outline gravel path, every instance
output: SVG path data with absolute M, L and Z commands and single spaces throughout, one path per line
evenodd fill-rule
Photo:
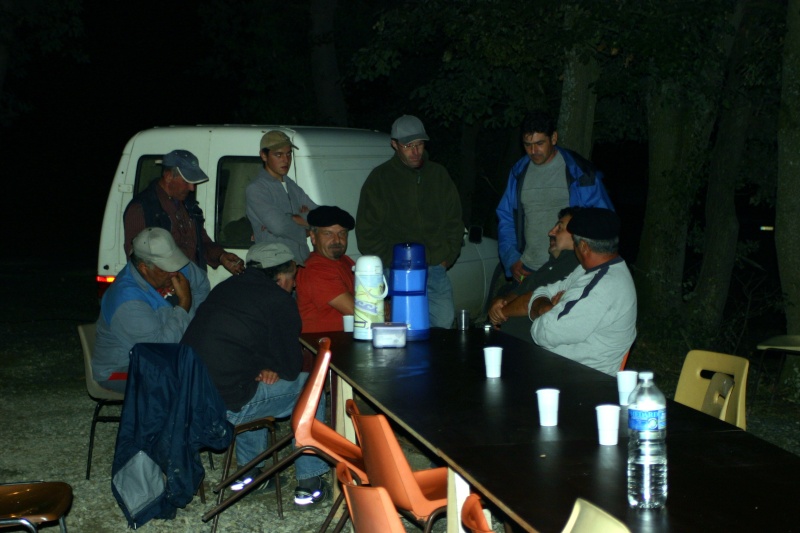
M 0 416 L 3 423 L 0 435 L 0 481 L 59 480 L 69 483 L 74 490 L 74 503 L 67 520 L 69 531 L 96 533 L 125 531 L 127 524 L 110 490 L 110 473 L 117 424 L 98 424 L 91 480 L 84 480 L 89 427 L 94 404 L 86 395 L 81 349 L 75 326 L 96 320 L 98 309 L 92 271 L 85 268 L 68 268 L 55 275 L 45 268 L 24 264 L 1 264 L 0 269 L 0 295 L 5 305 L 0 312 Z M 231 532 L 288 532 L 316 531 L 330 507 L 309 511 L 295 510 L 291 502 L 294 485 L 293 471 L 289 470 L 289 487 L 284 488 L 285 520 L 278 520 L 274 494 L 250 495 L 221 515 L 219 530 Z M 794 453 L 800 453 L 800 407 L 777 398 L 773 406 L 768 406 L 764 392 L 755 403 L 748 397 L 748 430 Z M 171 521 L 153 520 L 143 527 L 152 532 L 209 531 L 210 526 L 201 522 L 200 516 L 212 506 L 212 493 L 207 489 L 207 504 L 196 498 Z M 406 442 L 408 456 L 415 468 L 427 467 L 430 461 Z M 206 470 L 213 483 L 219 479 L 219 470 Z M 445 524 L 441 519 L 434 530 L 443 532 Z M 222 465 L 223 455 L 215 455 L 215 465 Z M 495 524 L 496 531 L 502 531 L 502 526 Z M 408 524 L 408 531 L 419 531 Z

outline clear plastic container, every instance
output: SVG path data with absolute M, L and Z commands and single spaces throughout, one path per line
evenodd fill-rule
M 666 432 L 666 398 L 653 382 L 653 372 L 640 372 L 638 385 L 631 394 L 628 409 L 629 442 L 628 455 L 628 501 L 631 508 L 648 509 L 662 508 L 666 503 L 668 490 Z

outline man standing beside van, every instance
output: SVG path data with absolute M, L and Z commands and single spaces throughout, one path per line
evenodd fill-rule
M 130 349 L 137 343 L 176 343 L 180 340 L 199 306 L 210 293 L 210 285 L 206 274 L 180 250 L 169 232 L 162 228 L 147 228 L 133 239 L 133 251 L 127 264 L 119 273 L 102 298 L 100 316 L 97 321 L 97 337 L 92 363 L 94 377 L 103 387 L 121 392 L 125 391 Z
M 464 232 L 460 199 L 456 188 L 445 167 L 429 160 L 425 150 L 425 142 L 429 139 L 421 121 L 415 116 L 405 115 L 395 120 L 391 130 L 391 146 L 396 152 L 391 159 L 372 170 L 361 190 L 356 223 L 358 246 L 362 254 L 379 256 L 385 269 L 391 265 L 394 244 L 409 242 L 424 244 L 428 267 L 427 290 L 429 305 L 429 322 L 431 327 L 451 328 L 455 317 L 452 286 L 446 272 L 455 262 L 461 250 Z
M 308 223 L 306 219 L 308 212 L 318 206 L 308 196 L 287 174 L 292 164 L 293 149 L 298 149 L 284 132 L 276 130 L 272 130 L 263 135 L 260 144 L 260 156 L 263 162 L 263 166 L 252 183 L 246 189 L 246 215 L 251 224 L 255 243 L 282 243 L 290 249 L 298 265 L 303 265 L 310 253 L 307 243 Z
M 355 221 L 349 213 L 337 206 L 320 206 L 309 212 L 307 219 L 310 225 L 310 236 L 314 250 L 307 260 L 304 268 L 298 269 L 296 290 L 298 307 L 301 315 L 303 333 L 313 333 L 331 331 L 344 331 L 343 315 L 354 315 L 355 299 L 354 261 L 346 253 L 348 241 L 348 233 L 355 227 Z
M 239 257 L 226 251 L 209 237 L 204 227 L 203 213 L 193 194 L 197 185 L 210 179 L 200 168 L 197 156 L 186 150 L 174 150 L 162 157 L 162 177 L 152 182 L 145 190 L 135 196 L 127 206 L 123 216 L 125 237 L 125 254 L 130 257 L 133 239 L 146 227 L 161 227 L 170 232 L 175 242 L 184 255 L 205 271 L 208 265 L 216 269 L 220 264 L 233 274 L 240 274 L 244 269 L 244 264 Z

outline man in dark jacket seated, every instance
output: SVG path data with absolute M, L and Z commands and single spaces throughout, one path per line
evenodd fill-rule
M 295 285 L 296 264 L 290 250 L 282 243 L 260 243 L 252 246 L 247 255 L 247 267 L 243 274 L 229 278 L 215 287 L 190 324 L 181 342 L 192 347 L 206 364 L 210 375 L 228 410 L 228 421 L 237 425 L 268 416 L 282 418 L 290 416 L 308 377 L 308 372 L 302 372 L 303 360 L 299 340 L 301 321 L 297 305 L 291 294 Z M 330 489 L 320 476 L 329 470 L 327 463 L 312 455 L 303 455 L 294 463 L 298 485 L 295 491 L 295 505 L 303 509 L 314 507 L 327 498 Z M 245 465 L 268 447 L 268 433 L 265 429 L 243 433 L 237 436 L 236 449 L 238 465 Z M 239 490 L 258 476 L 261 464 L 230 487 Z M 325 403 L 322 397 L 315 418 L 324 421 Z M 274 490 L 274 480 L 269 479 L 264 487 L 256 489 L 263 491 Z

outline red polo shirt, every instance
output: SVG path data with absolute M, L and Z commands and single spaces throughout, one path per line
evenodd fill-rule
M 311 333 L 331 331 L 343 331 L 343 321 L 341 313 L 329 305 L 329 301 L 346 292 L 354 295 L 354 261 L 345 254 L 338 260 L 331 260 L 315 252 L 311 252 L 303 267 L 298 269 L 296 281 L 297 302 L 303 324 L 302 333 Z

